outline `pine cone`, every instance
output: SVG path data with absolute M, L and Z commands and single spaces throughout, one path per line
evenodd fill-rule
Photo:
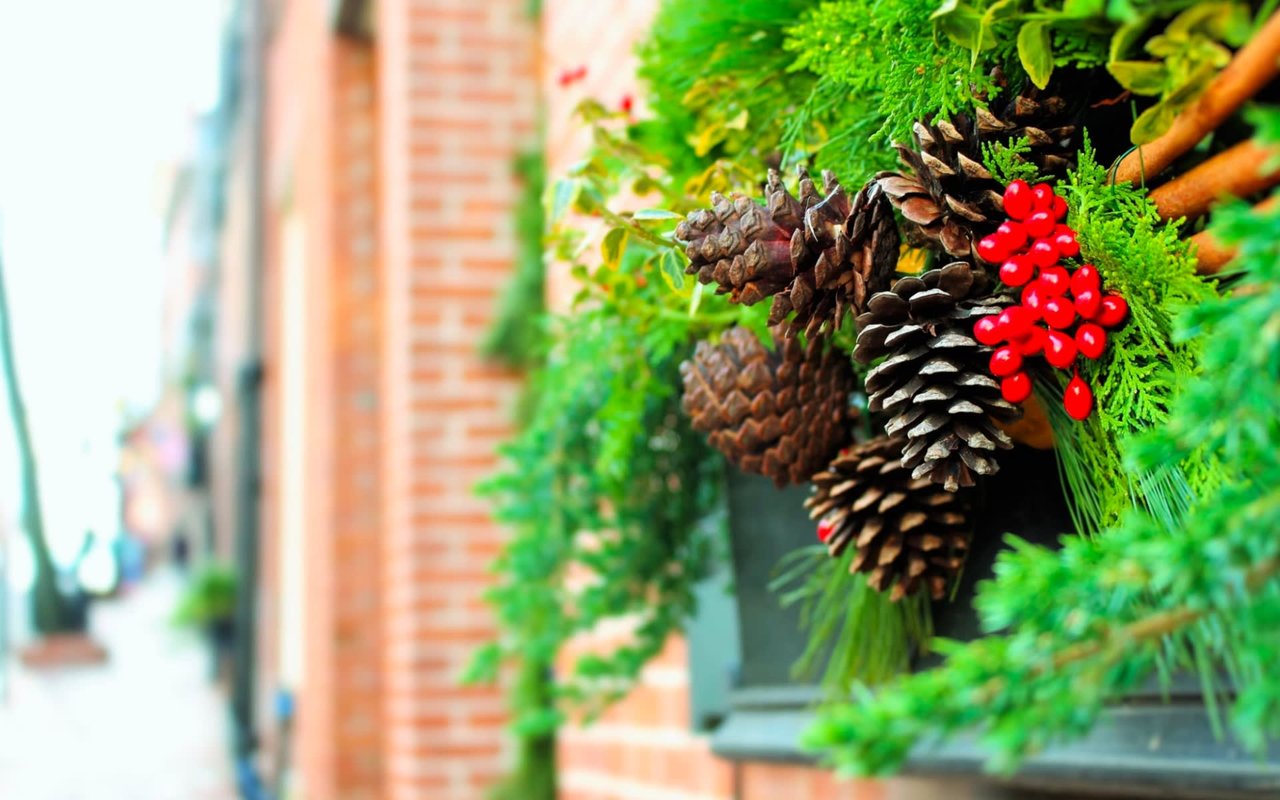
M 814 336 L 825 328 L 838 328 L 848 308 L 860 314 L 869 295 L 887 288 L 894 274 L 900 243 L 891 206 L 877 181 L 870 182 L 851 199 L 831 172 L 823 172 L 825 198 L 819 195 L 806 171 L 799 169 L 799 199 L 789 193 L 775 169 L 768 172 L 765 207 L 740 194 L 730 198 L 713 193 L 713 208 L 693 212 L 677 228 L 676 237 L 687 244 L 688 274 L 696 274 L 700 283 L 718 283 L 717 293 L 729 293 L 731 301 L 749 305 L 774 296 L 769 325 L 780 324 L 794 311 L 793 327 Z
M 971 493 L 943 491 L 926 478 L 915 478 L 899 459 L 902 440 L 883 437 L 856 446 L 840 454 L 825 470 L 813 477 L 814 493 L 806 502 L 811 518 L 823 521 L 824 542 L 832 558 L 839 556 L 851 543 L 856 549 L 849 571 L 868 573 L 868 585 L 879 591 L 890 590 L 893 602 L 925 588 L 933 599 L 941 599 L 964 563 L 971 536 L 969 521 Z
M 986 373 L 991 348 L 978 343 L 972 336 L 973 319 L 1000 311 L 1009 298 L 988 295 L 990 282 L 986 274 L 963 261 L 898 280 L 891 291 L 872 296 L 868 311 L 858 318 L 859 332 L 853 358 L 865 364 L 883 356 L 889 356 L 866 376 L 869 410 L 890 415 L 884 431 L 891 436 L 906 434 L 902 460 L 916 478 L 927 476 L 951 491 L 974 484 L 972 473 L 989 476 L 998 470 L 993 451 L 1012 447 L 1012 442 L 996 423 L 1017 418 L 1018 408 L 1002 399 L 998 383 Z
M 794 336 L 783 339 L 779 352 L 769 351 L 749 329 L 737 327 L 726 332 L 718 346 L 699 341 L 694 357 L 681 365 L 684 387 L 683 405 L 696 430 L 707 433 L 711 444 L 745 472 L 763 474 L 780 486 L 806 481 L 849 441 L 849 396 L 855 385 L 850 361 L 834 347 L 827 347 L 821 339 L 813 338 L 805 349 Z
M 898 143 L 894 145 L 909 172 L 883 172 L 875 177 L 906 220 L 907 240 L 916 246 L 940 246 L 948 255 L 962 259 L 970 256 L 972 243 L 993 232 L 1004 219 L 1002 187 L 983 165 L 982 144 L 1003 143 L 1018 137 L 1026 137 L 1032 146 L 1027 158 L 1038 166 L 1043 177 L 1062 176 L 1074 163 L 1076 125 L 1070 123 L 1066 101 L 1058 95 L 1043 96 L 1034 87 L 1018 95 L 996 113 L 979 107 L 973 116 L 957 115 L 950 120 L 934 120 L 930 125 L 917 121 L 913 127 L 914 146 Z

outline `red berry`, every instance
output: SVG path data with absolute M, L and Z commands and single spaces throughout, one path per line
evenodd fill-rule
M 1069 226 L 1065 224 L 1059 223 L 1055 225 L 1052 235 L 1055 237 L 1063 235 L 1069 235 L 1073 237 L 1076 235 L 1075 231 Z
M 1003 261 L 1011 255 L 1011 249 L 1006 238 L 994 234 L 982 238 L 978 244 L 977 251 L 979 256 L 984 260 L 991 263 L 998 263 Z
M 1011 340 L 1020 338 L 1025 335 L 1034 322 L 1034 318 L 1029 310 L 1016 306 L 1012 306 L 1002 311 L 996 321 L 1003 336 L 1007 339 Z
M 998 377 L 1005 377 L 1018 371 L 1022 368 L 1023 357 L 1013 346 L 1004 346 L 993 351 L 989 363 L 989 369 L 992 374 Z
M 573 76 L 574 80 L 581 80 L 585 78 L 588 72 L 588 68 L 586 64 L 582 64 L 574 71 Z
M 1064 394 L 1064 407 L 1069 416 L 1077 420 L 1083 420 L 1088 417 L 1093 405 L 1093 394 L 1085 382 L 1077 373 L 1068 384 Z
M 1070 288 L 1073 295 L 1078 295 L 1083 292 L 1098 292 L 1101 286 L 1099 273 L 1092 264 L 1085 264 L 1072 274 L 1070 282 Z
M 1007 216 L 1014 220 L 1023 220 L 1031 213 L 1033 200 L 1031 187 L 1023 180 L 1019 179 L 1010 183 L 1004 193 L 1004 210 Z
M 1060 369 L 1066 369 L 1074 363 L 1077 353 L 1077 347 L 1072 337 L 1058 330 L 1051 330 L 1047 332 L 1044 348 L 1044 357 L 1049 364 Z
M 1060 266 L 1055 265 L 1051 267 L 1041 270 L 1037 282 L 1045 296 L 1058 296 L 1065 293 L 1069 284 L 1068 272 Z
M 1080 354 L 1089 359 L 1097 359 L 1103 354 L 1106 344 L 1106 333 L 1099 325 L 1092 323 L 1085 323 L 1080 326 L 1076 332 L 1075 340 Z
M 1035 271 L 1035 267 L 1026 255 L 1013 255 L 1001 265 L 999 272 L 1001 281 L 1012 287 L 1022 286 L 1030 281 Z
M 1099 324 L 1107 328 L 1114 327 L 1124 321 L 1128 313 L 1128 306 L 1123 297 L 1115 294 L 1106 294 L 1101 301 L 1101 307 L 1097 315 L 1096 320 Z
M 1039 238 L 1049 236 L 1053 231 L 1055 223 L 1052 214 L 1047 211 L 1036 211 L 1027 218 L 1025 225 L 1027 233 L 1032 237 Z
M 1068 211 L 1068 207 L 1065 199 L 1055 194 L 1051 201 L 1050 211 L 1056 221 L 1060 221 L 1066 218 Z
M 1083 318 L 1089 320 L 1095 319 L 1101 309 L 1101 303 L 1102 299 L 1100 291 L 1094 290 L 1085 290 L 1085 291 L 1073 293 L 1077 312 Z
M 1044 211 L 1049 212 L 1052 208 L 1053 199 L 1055 195 L 1051 186 L 1046 183 L 1039 183 L 1032 188 L 1032 205 L 1033 211 Z
M 1067 328 L 1075 321 L 1075 308 L 1071 301 L 1064 297 L 1059 296 L 1050 298 L 1044 301 L 1042 308 L 1044 321 L 1052 328 L 1060 330 Z
M 975 323 L 974 328 L 974 337 L 980 343 L 987 346 L 993 346 L 1005 340 L 999 329 L 996 315 L 990 315 L 979 318 Z
M 624 94 L 621 99 L 620 104 L 620 110 L 625 113 L 629 114 L 632 112 L 634 104 L 634 100 L 631 94 Z
M 1030 395 L 1032 391 L 1032 383 L 1026 372 L 1018 372 L 1003 379 L 1000 385 L 1002 397 L 1010 403 L 1019 404 L 1025 401 Z
M 834 532 L 835 528 L 834 523 L 825 518 L 820 520 L 817 526 L 817 536 L 820 542 L 825 544 Z
M 1043 269 L 1053 265 L 1058 261 L 1058 252 L 1056 246 L 1048 239 L 1042 238 L 1037 240 L 1032 246 L 1029 252 L 1029 258 L 1034 265 Z
M 1022 307 L 1033 315 L 1033 319 L 1038 319 L 1042 314 L 1042 306 L 1045 296 L 1042 289 L 1037 282 L 1031 282 L 1025 287 L 1021 295 L 1021 301 Z
M 1059 252 L 1062 257 L 1072 258 L 1080 254 L 1080 248 L 1078 242 L 1073 234 L 1069 233 L 1063 234 L 1055 234 L 1052 239 Z
M 572 83 L 574 79 L 573 73 L 568 70 L 562 70 L 559 74 L 557 80 L 558 85 L 562 87 L 566 87 Z
M 1030 238 L 1023 224 L 1015 221 L 1006 221 L 999 226 L 997 230 L 997 234 L 1005 237 L 1009 244 L 1012 252 L 1017 252 L 1024 248 Z
M 1024 356 L 1033 356 L 1043 352 L 1044 347 L 1047 335 L 1047 330 L 1039 326 L 1032 326 L 1025 336 L 1019 339 L 1014 343 L 1020 353 Z

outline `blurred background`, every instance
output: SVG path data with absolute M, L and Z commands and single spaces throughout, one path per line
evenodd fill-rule
M 524 205 L 542 195 L 541 174 L 561 175 L 589 149 L 591 132 L 571 111 L 587 98 L 614 113 L 644 115 L 633 50 L 660 8 L 657 0 L 0 0 L 0 379 L 0 798 L 20 800 L 194 800 L 232 798 L 481 798 L 514 762 L 502 689 L 457 683 L 471 653 L 496 633 L 481 597 L 505 538 L 473 486 L 496 467 L 495 447 L 510 435 L 521 376 L 478 354 L 499 297 L 518 269 Z M 557 753 L 561 798 L 878 797 L 867 785 L 836 786 L 828 774 L 795 765 L 721 762 L 690 728 L 690 685 L 684 644 L 674 639 L 628 702 L 596 729 L 565 731 Z M 564 307 L 571 290 L 567 267 L 546 275 L 551 307 Z

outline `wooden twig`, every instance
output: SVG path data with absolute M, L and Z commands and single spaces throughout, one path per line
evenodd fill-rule
M 1197 273 L 1204 275 L 1218 274 L 1235 256 L 1237 252 L 1236 248 L 1226 246 L 1215 237 L 1210 230 L 1205 230 L 1191 237 L 1190 241 L 1195 245 L 1197 257 Z M 1254 208 L 1255 213 L 1263 212 L 1275 207 L 1280 201 L 1280 197 L 1273 197 L 1258 204 Z
M 1263 170 L 1265 163 L 1276 155 L 1276 151 L 1250 140 L 1241 143 L 1209 159 L 1152 191 L 1150 196 L 1163 219 L 1196 218 L 1207 211 L 1212 203 L 1226 196 L 1245 197 L 1264 190 L 1280 182 L 1280 169 Z
M 1232 60 L 1212 82 L 1199 99 L 1177 116 L 1169 130 L 1153 141 L 1138 148 L 1124 157 L 1117 166 L 1115 177 L 1116 182 L 1133 182 L 1159 174 L 1177 158 L 1188 151 L 1219 125 L 1280 72 L 1280 14 L 1273 14 L 1252 39 L 1237 52 Z

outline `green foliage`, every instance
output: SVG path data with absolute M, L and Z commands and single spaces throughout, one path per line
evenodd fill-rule
M 513 169 L 521 181 L 522 190 L 517 202 L 515 217 L 517 252 L 514 277 L 502 294 L 494 321 L 487 333 L 481 349 L 484 355 L 514 368 L 529 368 L 538 362 L 542 355 L 542 333 L 539 326 L 545 307 L 545 270 L 543 238 L 545 219 L 542 197 L 545 186 L 545 167 L 541 152 L 535 151 L 518 156 Z
M 1126 464 L 1134 474 L 1156 474 L 1168 464 L 1213 463 L 1223 475 L 1194 496 L 1173 527 L 1153 508 L 1136 506 L 1098 537 L 1068 537 L 1059 552 L 1018 542 L 997 562 L 996 581 L 982 583 L 976 604 L 984 629 L 1006 633 L 965 644 L 944 644 L 948 657 L 944 667 L 905 678 L 880 694 L 860 693 L 856 702 L 829 708 L 808 734 L 808 742 L 845 771 L 886 774 L 898 768 L 917 741 L 973 728 L 991 753 L 990 767 L 1005 772 L 1047 745 L 1086 733 L 1106 703 L 1177 664 L 1200 672 L 1211 706 L 1222 703 L 1235 736 L 1255 754 L 1280 732 L 1280 687 L 1271 675 L 1280 645 L 1275 619 L 1280 612 L 1280 468 L 1280 364 L 1280 208 L 1257 212 L 1237 203 L 1216 212 L 1215 235 L 1240 249 L 1235 266 L 1247 274 L 1243 284 L 1231 297 L 1211 297 L 1181 313 L 1173 330 L 1181 348 L 1194 341 L 1201 372 L 1182 383 L 1161 424 L 1131 446 Z M 1234 697 L 1222 697 L 1214 684 L 1219 664 L 1233 680 Z M 1108 202 L 1129 205 L 1123 214 L 1135 214 L 1141 206 L 1119 195 Z M 1100 207 L 1087 205 L 1087 193 L 1072 200 L 1097 214 Z M 1145 236 L 1162 236 L 1154 225 Z
M 765 309 L 743 309 L 709 293 L 683 274 L 686 259 L 670 235 L 679 214 L 653 208 L 624 213 L 609 206 L 624 190 L 664 208 L 689 208 L 693 202 L 664 171 L 665 160 L 632 140 L 620 116 L 587 102 L 580 113 L 592 126 L 594 149 L 552 192 L 551 231 L 558 256 L 570 260 L 579 288 L 570 313 L 546 315 L 550 345 L 544 365 L 530 377 L 534 401 L 523 431 L 502 449 L 507 465 L 480 489 L 496 502 L 498 519 L 514 528 L 514 536 L 496 565 L 498 584 L 488 595 L 504 631 L 500 641 L 476 654 L 468 678 L 493 680 L 505 661 L 519 662 L 526 688 L 513 693 L 517 732 L 530 744 L 554 730 L 568 712 L 591 718 L 626 692 L 640 670 L 694 610 L 693 584 L 706 573 L 714 542 L 698 532 L 700 523 L 717 507 L 723 463 L 681 413 L 678 367 L 696 341 L 736 323 L 760 326 Z M 625 628 L 630 639 L 618 648 L 563 657 L 570 639 L 611 624 Z M 568 223 L 573 214 L 601 218 L 598 237 Z M 558 665 L 568 668 L 551 683 L 537 683 Z
M 212 623 L 228 621 L 234 616 L 237 588 L 237 577 L 233 568 L 225 564 L 211 563 L 201 568 L 191 580 L 179 602 L 173 618 L 176 624 L 186 627 L 201 627 Z
M 1079 531 L 1094 532 L 1114 523 L 1134 503 L 1146 504 L 1166 526 L 1174 526 L 1194 493 L 1207 487 L 1218 475 L 1214 464 L 1201 458 L 1163 464 L 1152 473 L 1134 474 L 1125 468 L 1121 455 L 1128 437 L 1165 425 L 1174 392 L 1196 374 L 1198 368 L 1191 343 L 1173 341 L 1172 318 L 1180 311 L 1214 298 L 1215 288 L 1195 273 L 1195 258 L 1175 223 L 1163 221 L 1143 189 L 1108 183 L 1106 170 L 1098 164 L 1086 137 L 1078 164 L 1061 190 L 1069 202 L 1069 220 L 1081 244 L 1081 260 L 1095 264 L 1107 289 L 1124 297 L 1131 308 L 1128 323 L 1109 334 L 1108 348 L 1102 359 L 1083 362 L 1081 374 L 1094 390 L 1096 410 L 1083 424 L 1059 417 L 1059 442 Z
M 861 117 L 870 114 L 877 127 L 869 132 L 888 138 L 907 139 L 913 121 L 939 113 L 947 115 L 970 110 L 977 95 L 992 91 L 986 65 L 979 65 L 969 50 L 954 40 L 974 35 L 987 42 L 989 31 L 977 31 L 971 15 L 959 3 L 949 2 L 940 7 L 934 0 L 830 0 L 810 7 L 788 31 L 785 46 L 796 58 L 793 69 L 812 72 L 839 89 Z M 936 26 L 944 35 L 931 35 Z
M 793 669 L 798 676 L 809 678 L 821 673 L 823 685 L 836 697 L 844 696 L 856 685 L 878 686 L 908 669 L 912 654 L 924 648 L 932 633 L 929 601 L 918 595 L 894 604 L 886 594 L 868 587 L 865 575 L 849 571 L 856 550 L 850 548 L 839 558 L 830 557 L 825 546 L 817 545 L 789 553 L 771 587 L 784 605 L 800 604 L 801 624 L 807 634 L 807 647 Z
M 996 180 L 1006 185 L 1016 180 L 1023 180 L 1032 184 L 1038 182 L 1040 177 L 1038 167 L 1025 157 L 1031 153 L 1030 141 L 1024 137 L 1011 140 L 1008 144 L 996 143 L 982 145 L 983 158 L 984 164 Z

